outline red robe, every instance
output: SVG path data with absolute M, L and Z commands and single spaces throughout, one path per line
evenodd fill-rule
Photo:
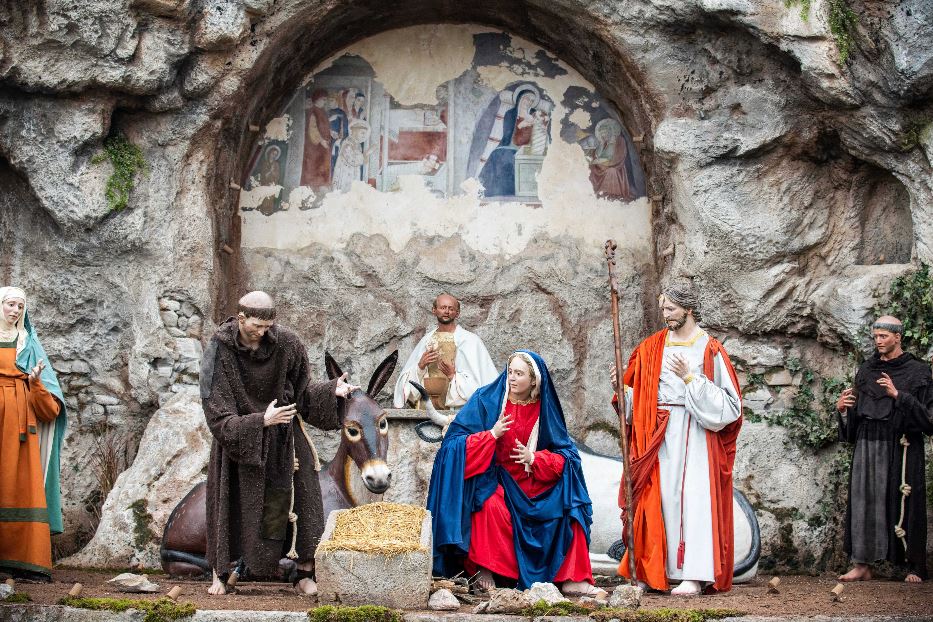
M 484 472 L 495 454 L 497 461 L 513 478 L 530 499 L 545 492 L 560 479 L 564 466 L 564 458 L 547 450 L 536 451 L 530 474 L 524 466 L 515 462 L 510 456 L 517 440 L 526 444 L 539 415 L 540 401 L 523 406 L 507 402 L 506 411 L 513 419 L 512 427 L 496 440 L 488 430 L 467 437 L 466 448 L 465 480 Z M 470 545 L 466 567 L 472 575 L 480 566 L 507 578 L 518 579 L 518 566 L 514 548 L 511 518 L 505 500 L 501 484 L 479 511 L 472 515 Z M 553 582 L 582 581 L 593 582 L 586 538 L 581 526 L 574 522 L 572 543 Z
M 330 124 L 326 111 L 321 108 L 314 106 L 307 110 L 306 117 L 306 132 L 301 177 L 301 185 L 317 189 L 331 183 L 331 154 L 330 145 L 331 141 Z M 327 142 L 327 146 L 321 145 L 318 139 L 322 139 Z
M 658 413 L 657 396 L 664 349 L 668 330 L 664 329 L 644 340 L 632 354 L 624 378 L 624 384 L 633 387 L 633 408 L 632 423 L 629 429 L 629 442 L 634 509 L 631 513 L 637 578 L 657 590 L 669 590 L 665 562 L 667 548 L 661 504 L 658 452 L 666 431 L 667 417 Z M 732 585 L 734 564 L 734 537 L 732 487 L 732 472 L 737 438 L 742 422 L 741 417 L 718 432 L 706 430 L 713 525 L 713 564 L 715 580 L 711 591 L 729 591 Z M 704 357 L 703 375 L 713 379 L 715 355 L 721 354 L 735 386 L 739 386 L 731 361 L 719 342 L 710 336 Z M 630 551 L 626 551 L 618 569 L 620 575 L 628 577 Z M 619 491 L 619 506 L 625 510 L 624 490 Z

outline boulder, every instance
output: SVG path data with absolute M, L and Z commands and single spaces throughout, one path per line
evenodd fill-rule
M 432 610 L 443 611 L 452 611 L 459 610 L 460 606 L 460 602 L 452 592 L 448 589 L 442 588 L 431 595 L 428 601 L 428 608 Z
M 63 565 L 89 568 L 100 567 L 140 567 L 154 569 L 160 568 L 159 549 L 163 528 L 171 512 L 184 495 L 196 484 L 204 479 L 212 437 L 207 427 L 197 393 L 179 393 L 153 414 L 140 442 L 136 458 L 131 466 L 118 477 L 103 506 L 101 520 L 93 539 L 79 553 L 60 561 Z
M 560 602 L 567 602 L 568 600 L 553 583 L 549 583 L 534 582 L 531 586 L 525 593 L 529 600 L 534 603 L 543 600 L 549 605 L 553 605 Z

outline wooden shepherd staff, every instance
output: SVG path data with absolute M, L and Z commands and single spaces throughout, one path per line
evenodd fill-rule
M 633 497 L 629 455 L 628 428 L 625 416 L 626 411 L 621 343 L 621 332 L 619 320 L 618 285 L 615 273 L 615 251 L 617 247 L 616 243 L 610 239 L 605 244 L 605 252 L 608 265 L 614 345 L 617 395 L 618 397 L 616 405 L 620 423 L 620 447 L 623 464 L 623 481 L 625 488 L 625 518 L 623 522 L 623 535 L 629 556 L 630 585 L 636 585 L 636 570 L 632 524 L 633 509 Z

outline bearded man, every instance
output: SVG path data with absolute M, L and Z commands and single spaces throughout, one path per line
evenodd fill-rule
M 722 345 L 698 326 L 700 315 L 697 298 L 689 283 L 665 289 L 658 302 L 667 327 L 644 340 L 631 355 L 624 377 L 625 386 L 632 386 L 629 435 L 633 489 L 633 510 L 626 509 L 624 489 L 620 490 L 619 503 L 633 527 L 634 551 L 627 551 L 619 566 L 619 574 L 629 576 L 629 555 L 634 554 L 639 583 L 657 590 L 668 591 L 670 579 L 681 583 L 671 592 L 675 595 L 697 595 L 706 588 L 710 591 L 728 591 L 732 586 L 733 566 L 732 472 L 736 442 L 741 423 L 741 394 L 733 367 Z
M 857 371 L 853 388 L 845 388 L 837 403 L 841 440 L 854 444 L 850 481 L 844 546 L 854 565 L 850 571 L 838 578 L 843 581 L 871 580 L 871 564 L 880 560 L 887 560 L 906 570 L 905 582 L 920 583 L 927 578 L 926 555 L 926 514 L 924 436 L 933 434 L 933 383 L 930 366 L 901 349 L 902 321 L 892 316 L 882 316 L 873 324 L 872 333 L 876 351 Z
M 465 404 L 478 388 L 494 381 L 499 375 L 483 342 L 477 335 L 457 325 L 461 307 L 460 302 L 454 296 L 445 293 L 437 296 L 432 305 L 432 313 L 437 321 L 437 326 L 426 333 L 418 343 L 399 374 L 394 393 L 394 408 L 405 408 L 406 404 L 423 409 L 419 394 L 409 383 L 410 379 L 423 385 L 431 396 L 436 408 L 443 409 L 457 408 Z
M 209 595 L 225 594 L 230 565 L 242 560 L 250 574 L 267 578 L 279 574 L 279 561 L 285 556 L 298 562 L 297 589 L 306 594 L 317 593 L 313 575 L 314 552 L 322 534 L 325 520 L 316 467 L 317 457 L 294 415 L 321 429 L 332 430 L 341 426 L 346 398 L 356 387 L 345 383 L 346 374 L 330 382 L 312 383 L 306 350 L 295 332 L 274 323 L 276 312 L 271 296 L 256 290 L 239 299 L 238 314 L 220 325 L 205 350 L 201 373 L 201 396 L 204 413 L 213 438 L 207 481 L 207 558 L 214 570 Z

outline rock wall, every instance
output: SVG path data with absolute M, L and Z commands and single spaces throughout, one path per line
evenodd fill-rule
M 651 230 L 624 260 L 626 347 L 658 326 L 652 303 L 659 280 L 690 273 L 704 289 L 705 323 L 733 349 L 743 351 L 750 412 L 782 412 L 797 389 L 798 359 L 827 376 L 839 376 L 879 288 L 918 262 L 933 260 L 933 104 L 933 9 L 923 0 L 844 2 L 858 17 L 847 62 L 830 30 L 831 3 L 813 0 L 807 13 L 773 0 L 544 1 L 445 3 L 416 0 L 387 4 L 373 0 L 48 0 L 0 5 L 0 236 L 7 243 L 0 264 L 3 280 L 27 289 L 32 314 L 65 388 L 71 421 L 63 468 L 67 533 L 55 539 L 58 554 L 72 553 L 88 540 L 101 499 L 101 463 L 129 465 L 148 420 L 160 405 L 195 382 L 191 356 L 242 291 L 259 285 L 274 290 L 284 305 L 283 319 L 300 330 L 315 362 L 327 347 L 358 376 L 394 346 L 409 348 L 429 319 L 424 306 L 437 289 L 456 289 L 465 299 L 464 323 L 484 336 L 499 361 L 516 341 L 545 350 L 572 410 L 574 432 L 596 446 L 611 448 L 603 373 L 609 357 L 608 315 L 598 237 L 628 238 L 624 207 L 612 217 L 584 213 L 563 232 L 540 230 L 507 252 L 477 247 L 468 227 L 398 240 L 393 222 L 354 231 L 351 203 L 374 201 L 365 189 L 350 191 L 345 225 L 334 244 L 326 239 L 285 249 L 253 243 L 239 208 L 241 183 L 254 152 L 256 131 L 275 119 L 309 74 L 345 46 L 390 29 L 436 23 L 480 23 L 531 41 L 578 73 L 618 110 L 631 137 L 639 137 Z M 762 508 L 766 556 L 797 568 L 839 564 L 838 518 L 827 529 L 816 528 L 835 488 L 829 474 L 835 450 L 780 449 L 785 429 L 750 423 L 739 456 L 740 485 Z M 139 147 L 146 163 L 123 211 L 111 211 L 105 191 L 115 166 L 99 158 L 106 140 L 120 134 Z M 105 452 L 96 441 L 102 428 L 120 433 Z

